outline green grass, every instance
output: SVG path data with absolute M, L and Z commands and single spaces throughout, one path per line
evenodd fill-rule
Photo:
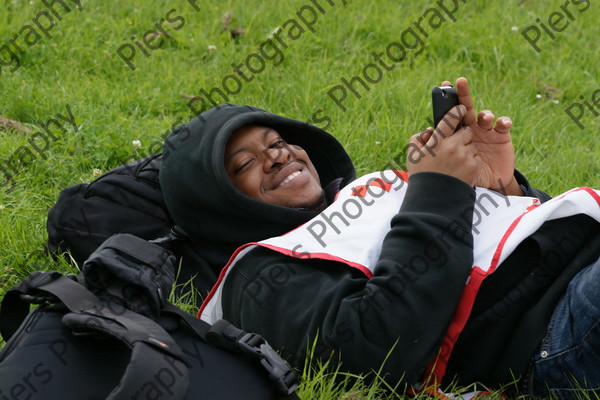
M 326 94 L 345 79 L 361 74 L 366 64 L 375 62 L 372 52 L 382 52 L 390 42 L 400 41 L 402 32 L 413 26 L 429 7 L 440 7 L 433 1 L 383 0 L 375 2 L 363 0 L 335 1 L 335 6 L 319 0 L 326 14 L 319 14 L 318 21 L 295 41 L 287 38 L 280 65 L 268 60 L 263 70 L 228 100 L 237 104 L 249 104 L 301 120 L 326 115 L 332 123 L 320 122 L 345 145 L 361 174 L 384 167 L 396 157 L 411 135 L 425 128 L 431 115 L 430 90 L 433 85 L 462 76 L 468 76 L 477 107 L 513 118 L 512 133 L 517 155 L 517 166 L 535 186 L 555 195 L 576 186 L 600 187 L 600 119 L 586 109 L 579 128 L 564 111 L 581 96 L 590 101 L 600 86 L 597 63 L 600 56 L 596 3 L 583 13 L 569 5 L 574 20 L 552 40 L 542 30 L 537 54 L 519 32 L 539 18 L 548 26 L 548 15 L 559 10 L 563 0 L 466 1 L 455 14 L 456 22 L 448 20 L 435 30 L 428 26 L 422 52 L 407 49 L 407 57 L 366 90 L 359 87 L 360 99 L 348 92 L 344 113 Z M 232 70 L 231 63 L 244 63 L 249 54 L 257 52 L 270 33 L 295 15 L 309 0 L 198 2 L 199 12 L 184 0 L 90 2 L 83 0 L 80 12 L 71 0 L 63 0 L 73 10 L 68 14 L 57 4 L 61 17 L 50 32 L 31 47 L 22 42 L 26 32 L 18 34 L 46 6 L 39 0 L 0 0 L 0 59 L 8 64 L 5 46 L 16 34 L 25 54 L 18 54 L 22 65 L 13 73 L 5 65 L 0 68 L 0 114 L 39 132 L 41 124 L 59 113 L 66 116 L 68 104 L 78 127 L 52 131 L 56 137 L 42 156 L 16 166 L 13 191 L 0 188 L 0 291 L 36 269 L 68 270 L 66 262 L 57 264 L 43 254 L 46 214 L 63 187 L 92 180 L 94 168 L 104 172 L 121 164 L 131 155 L 144 156 L 175 122 L 192 119 L 187 99 L 219 85 Z M 122 45 L 140 39 L 173 9 L 170 17 L 182 16 L 186 21 L 162 24 L 170 37 L 147 57 L 137 48 L 133 72 L 115 52 Z M 332 389 L 330 375 L 323 371 L 315 375 L 305 371 L 304 398 L 379 398 L 376 388 L 348 387 L 344 395 Z M 21 146 L 29 146 L 32 134 L 0 128 L 0 167 Z M 234 14 L 228 30 L 224 30 L 223 19 L 227 10 Z M 244 28 L 245 34 L 233 38 L 229 29 Z M 132 141 L 141 140 L 141 149 L 134 148 Z M 7 180 L 0 169 L 0 185 Z M 207 46 L 216 46 L 212 55 Z

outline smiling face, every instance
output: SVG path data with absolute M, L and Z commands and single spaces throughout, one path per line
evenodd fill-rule
M 247 196 L 267 203 L 294 208 L 305 208 L 317 210 L 322 210 L 325 206 L 325 195 L 320 183 L 318 174 L 307 153 L 297 145 L 289 145 L 281 137 L 277 131 L 263 126 L 246 126 L 236 131 L 230 138 L 225 151 L 225 167 L 230 180 L 235 187 Z

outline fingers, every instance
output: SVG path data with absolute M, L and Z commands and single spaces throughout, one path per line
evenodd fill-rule
M 451 136 L 454 132 L 457 126 L 463 118 L 466 110 L 464 105 L 459 105 L 454 107 L 449 111 L 444 116 L 436 128 L 434 133 L 444 137 Z
M 407 170 L 410 175 L 420 172 L 437 172 L 453 176 L 473 186 L 478 177 L 481 160 L 477 147 L 473 141 L 474 131 L 471 127 L 465 127 L 454 133 L 452 124 L 440 123 L 435 131 L 430 128 L 412 136 L 410 140 L 409 151 L 407 151 Z M 459 122 L 458 118 L 448 115 L 447 120 L 455 124 Z M 464 106 L 460 105 L 452 109 L 458 114 L 461 107 L 464 112 Z
M 461 144 L 465 145 L 466 146 L 472 144 L 473 136 L 473 132 L 469 127 L 465 127 L 454 133 L 454 136 L 457 136 L 457 140 L 459 140 Z
M 495 130 L 500 133 L 509 133 L 510 129 L 512 126 L 512 120 L 508 117 L 504 116 L 497 119 L 494 129 Z
M 503 134 L 509 133 L 512 126 L 512 120 L 508 117 L 504 116 L 499 118 L 494 125 L 494 114 L 489 110 L 480 111 L 476 116 L 472 97 L 470 93 L 468 82 L 466 78 L 461 77 L 456 80 L 456 86 L 459 102 L 464 108 L 458 109 L 453 113 L 452 109 L 442 120 L 446 126 L 441 130 L 439 125 L 435 133 L 439 132 L 440 136 L 445 137 L 450 134 L 448 130 L 449 127 L 456 126 L 454 117 L 458 117 L 460 122 L 466 126 L 470 126 L 476 123 L 482 131 L 491 131 L 493 127 L 495 132 Z M 445 80 L 442 84 L 444 86 L 451 85 L 450 81 Z
M 477 119 L 477 123 L 480 128 L 486 130 L 491 130 L 493 125 L 494 118 L 495 118 L 493 113 L 491 111 L 487 110 L 482 110 L 484 111 L 479 112 Z
M 472 97 L 470 93 L 467 79 L 463 77 L 459 77 L 456 82 L 456 87 L 460 103 L 466 107 L 466 112 L 463 119 L 463 123 L 466 125 L 471 125 L 477 122 Z
M 433 128 L 429 127 L 423 131 L 417 134 L 413 135 L 410 139 L 410 146 L 419 151 L 423 150 L 423 149 L 433 156 L 435 156 L 435 153 L 432 149 L 436 147 L 439 141 L 437 136 L 433 136 Z
M 419 133 L 412 135 L 410 139 L 410 143 L 420 149 L 424 147 L 430 139 L 432 134 L 433 134 L 433 128 L 429 127 L 423 131 Z
M 428 141 L 429 141 L 433 133 L 433 129 L 432 127 L 428 127 L 423 131 L 418 134 L 418 138 L 424 146 Z

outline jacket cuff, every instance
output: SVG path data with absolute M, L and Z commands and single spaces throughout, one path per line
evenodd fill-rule
M 461 180 L 452 176 L 435 172 L 421 172 L 410 175 L 406 195 L 399 212 L 423 212 L 432 213 L 452 219 L 467 209 L 472 208 L 475 200 L 475 190 L 470 186 Z
M 525 196 L 536 197 L 542 201 L 540 202 L 544 202 L 552 198 L 551 196 L 544 192 L 538 189 L 532 188 L 530 184 L 524 175 L 515 169 L 514 171 L 514 175 L 517 182 L 520 186 Z

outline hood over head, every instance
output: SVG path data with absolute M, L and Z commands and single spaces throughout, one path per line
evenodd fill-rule
M 244 195 L 231 183 L 225 168 L 224 159 L 227 142 L 236 129 L 249 125 L 265 126 L 276 130 L 287 143 L 300 146 L 306 151 L 317 171 L 323 188 L 338 178 L 342 178 L 342 186 L 352 181 L 356 175 L 350 158 L 340 143 L 331 135 L 318 127 L 296 120 L 276 115 L 255 107 L 222 104 L 201 114 L 186 124 L 176 128 L 166 139 L 163 148 L 163 162 L 159 177 L 166 204 L 176 224 L 190 239 L 203 248 L 202 252 L 208 262 L 216 268 L 223 267 L 235 249 L 243 244 L 281 235 L 306 222 L 319 213 L 313 210 L 288 208 L 263 202 Z

